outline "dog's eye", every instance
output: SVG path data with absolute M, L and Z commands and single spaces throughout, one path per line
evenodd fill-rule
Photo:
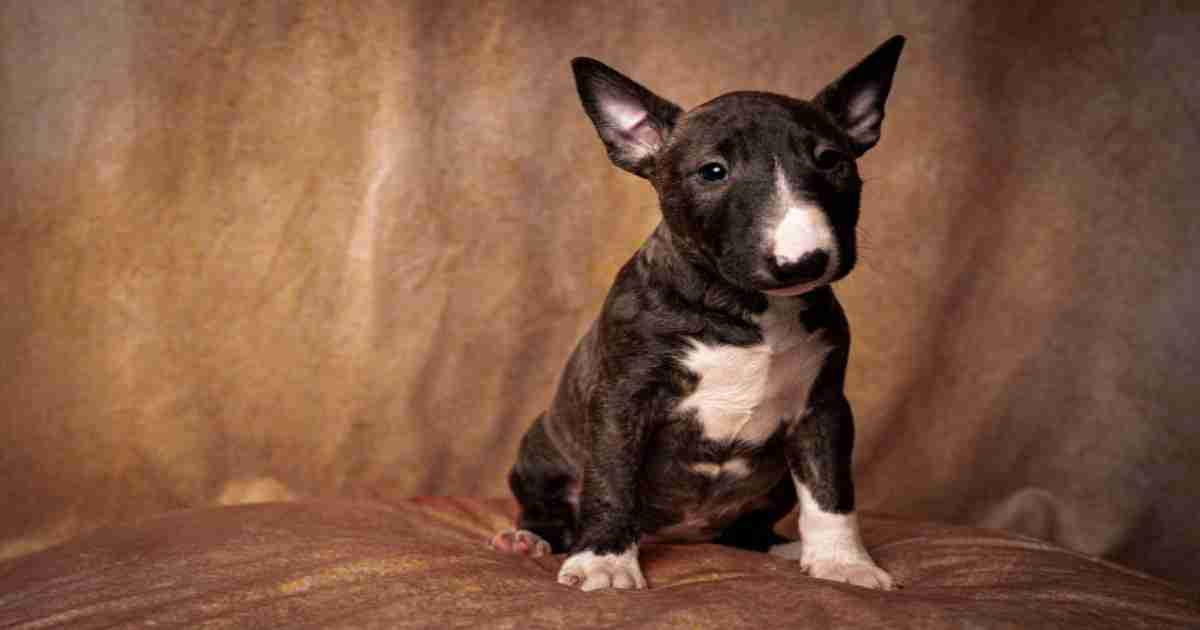
M 709 163 L 702 166 L 699 171 L 699 175 L 705 180 L 711 182 L 719 181 L 725 179 L 727 175 L 726 168 L 720 164 L 715 162 Z
M 821 147 L 814 152 L 814 160 L 817 167 L 824 170 L 831 169 L 839 165 L 845 160 L 845 156 L 837 150 Z

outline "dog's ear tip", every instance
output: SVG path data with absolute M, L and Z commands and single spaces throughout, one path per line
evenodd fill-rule
M 907 38 L 903 35 L 897 34 L 885 41 L 879 48 L 879 52 L 885 52 L 890 56 L 898 57 L 907 42 Z
M 601 62 L 593 58 L 582 56 L 571 59 L 571 65 L 573 72 L 577 74 L 594 72 L 600 70 L 602 70 L 607 67 Z

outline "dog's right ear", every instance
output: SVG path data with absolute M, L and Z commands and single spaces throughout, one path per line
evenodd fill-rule
M 581 57 L 572 61 L 577 88 L 585 110 L 607 148 L 610 159 L 618 166 L 634 174 L 648 179 L 653 176 L 654 156 L 663 147 L 670 132 L 682 110 L 672 103 L 655 95 L 647 89 L 604 64 L 593 59 Z

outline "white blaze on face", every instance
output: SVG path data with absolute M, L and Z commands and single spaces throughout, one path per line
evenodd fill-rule
M 837 246 L 832 228 L 825 213 L 817 206 L 811 203 L 797 198 L 788 183 L 782 166 L 776 161 L 775 178 L 777 202 L 780 209 L 780 219 L 770 230 L 770 241 L 773 245 L 772 253 L 780 265 L 797 262 L 807 253 L 823 250 L 829 255 L 831 261 L 837 261 Z

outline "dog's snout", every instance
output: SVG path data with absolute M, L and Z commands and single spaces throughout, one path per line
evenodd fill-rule
M 816 280 L 824 276 L 829 265 L 830 257 L 828 253 L 823 250 L 814 250 L 806 253 L 797 260 L 784 262 L 782 264 L 772 257 L 768 260 L 776 280 L 782 284 L 793 285 Z

